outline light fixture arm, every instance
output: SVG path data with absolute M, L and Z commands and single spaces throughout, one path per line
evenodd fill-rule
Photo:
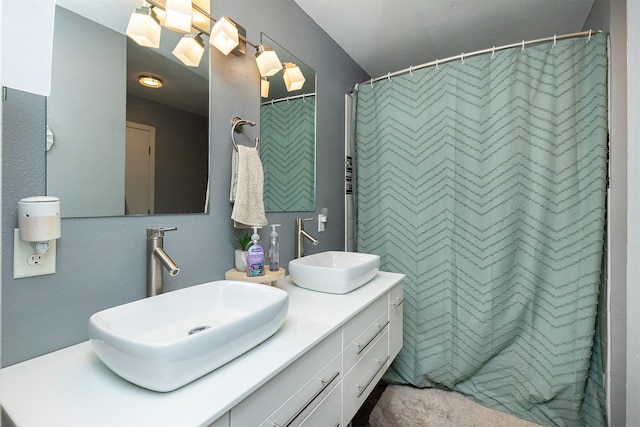
M 213 22 L 219 21 L 195 3 L 192 3 L 192 8 Z M 241 34 L 239 34 L 239 38 L 250 45 L 257 50 L 259 45 L 251 41 Z M 166 10 L 164 6 L 155 0 L 146 0 L 149 4 L 162 10 Z M 192 24 L 192 27 L 199 32 L 208 36 L 210 36 L 209 30 L 205 30 L 199 27 L 195 24 Z
M 199 6 L 193 2 L 192 6 L 195 10 L 214 22 L 217 22 L 218 20 L 212 16 L 207 12 Z M 252 42 L 243 35 L 239 33 L 239 38 L 250 45 L 256 49 L 258 49 L 258 45 Z

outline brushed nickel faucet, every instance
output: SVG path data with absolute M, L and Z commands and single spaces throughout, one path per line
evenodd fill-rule
M 314 246 L 318 245 L 319 241 L 307 232 L 304 228 L 304 222 L 311 221 L 315 218 L 296 218 L 295 240 L 295 244 L 296 254 L 295 259 L 300 258 L 304 256 L 304 238 L 309 239 Z
M 164 232 L 177 230 L 177 227 L 171 227 L 167 228 L 147 228 L 147 297 L 154 296 L 163 293 L 163 265 L 171 276 L 176 276 L 180 271 L 180 269 L 167 254 L 163 248 L 163 244 Z

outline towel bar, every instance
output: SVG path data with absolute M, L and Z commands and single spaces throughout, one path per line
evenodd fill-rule
M 234 117 L 232 120 L 231 135 L 232 143 L 235 151 L 238 152 L 238 146 L 235 140 L 235 132 L 242 132 L 244 124 L 247 124 L 253 127 L 256 123 L 255 122 L 237 117 Z M 259 146 L 259 136 L 255 138 L 255 149 L 257 150 Z

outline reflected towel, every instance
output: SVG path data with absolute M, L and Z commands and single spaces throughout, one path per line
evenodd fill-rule
M 232 214 L 231 217 L 234 221 L 234 227 L 239 228 L 247 228 L 251 226 L 266 226 L 268 223 L 264 212 L 263 189 L 263 182 L 264 178 L 262 166 L 258 152 L 255 148 L 238 145 L 238 152 L 233 149 L 232 160 L 232 171 L 230 195 L 230 200 L 233 204 Z

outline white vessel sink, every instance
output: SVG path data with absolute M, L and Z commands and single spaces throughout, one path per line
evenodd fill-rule
M 275 333 L 283 323 L 288 310 L 288 294 L 283 290 L 266 285 L 244 282 L 224 280 L 198 285 L 121 305 L 93 314 L 89 321 L 88 331 L 91 344 L 99 357 L 110 369 L 123 378 L 137 385 L 154 391 L 165 392 L 178 388 L 200 377 L 248 351 Z
M 337 294 L 344 294 L 352 291 L 368 282 L 377 274 L 380 264 L 380 257 L 377 255 L 352 252 L 328 251 L 306 256 L 289 262 L 289 272 L 292 280 L 297 286 L 321 292 Z

